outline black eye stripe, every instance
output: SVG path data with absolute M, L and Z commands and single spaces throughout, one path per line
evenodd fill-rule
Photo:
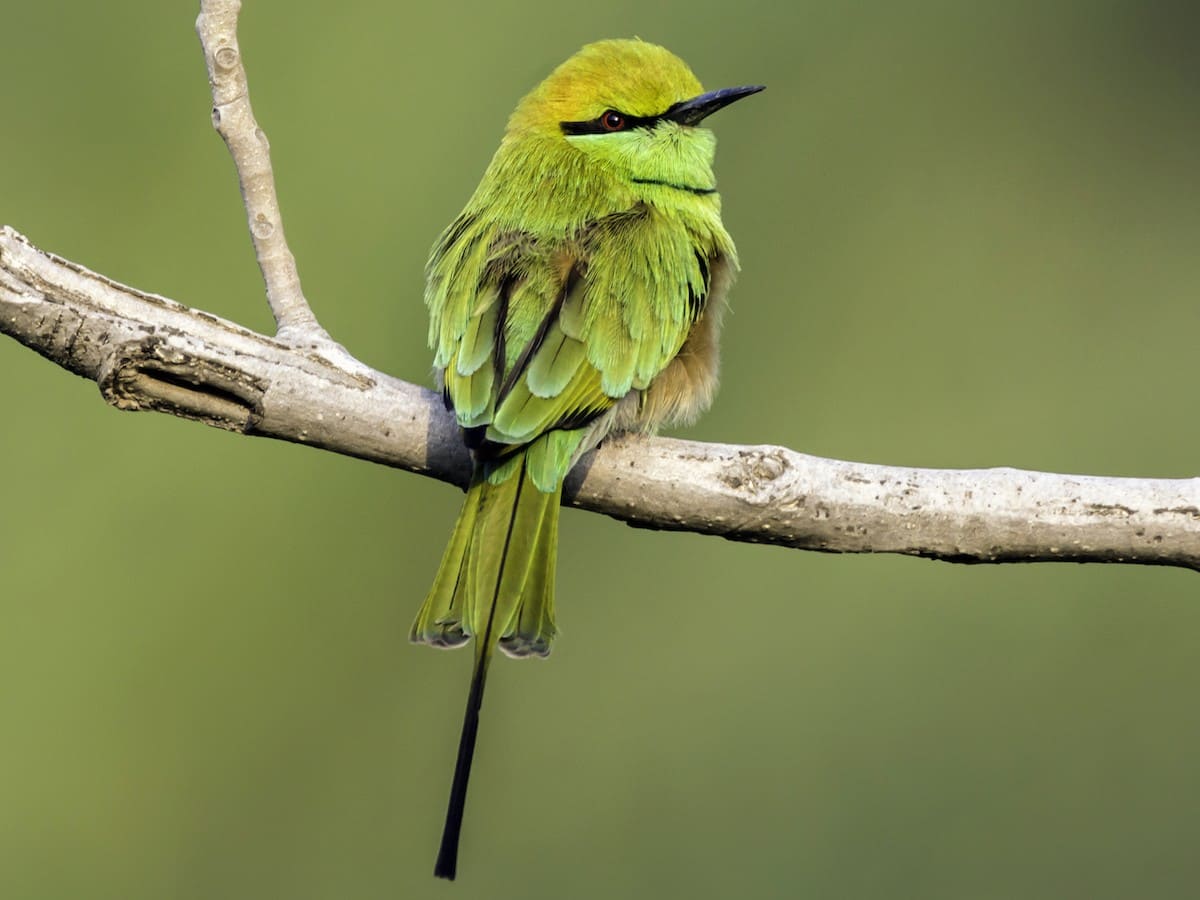
M 561 122 L 560 127 L 563 133 L 569 135 L 604 134 L 616 133 L 620 131 L 627 131 L 638 128 L 652 128 L 670 114 L 680 104 L 676 104 L 661 114 L 645 117 L 628 115 L 614 109 L 608 109 L 594 120 Z M 625 121 L 623 126 L 616 129 L 605 127 L 604 119 L 614 113 Z

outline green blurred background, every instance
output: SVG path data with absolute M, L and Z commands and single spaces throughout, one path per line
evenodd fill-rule
M 787 897 L 1056 898 L 1194 897 L 1200 880 L 1199 580 L 1192 571 L 1111 566 L 958 567 L 902 558 L 837 557 L 633 530 L 594 514 L 564 513 L 559 586 L 562 637 L 549 661 L 495 666 L 455 888 L 431 879 L 470 659 L 408 646 L 404 638 L 461 500 L 444 484 L 310 449 L 235 436 L 163 416 L 118 414 L 82 382 L 8 340 L 0 342 L 3 387 L 0 650 L 0 896 L 7 898 Z M 687 435 L 882 463 L 1180 477 L 1196 475 L 1200 252 L 1200 64 L 1196 6 L 1177 2 L 935 3 L 613 2 L 407 5 L 361 0 L 327 4 L 248 1 L 241 33 L 257 114 L 271 138 L 288 233 L 313 307 L 332 334 L 367 363 L 413 381 L 428 381 L 421 271 L 428 246 L 472 190 L 518 97 L 586 40 L 636 34 L 678 51 L 709 87 L 764 82 L 770 90 L 714 118 L 727 221 L 744 261 L 726 333 L 723 388 L 715 410 Z M 213 130 L 192 2 L 0 2 L 5 87 L 0 135 L 0 221 L 109 276 L 262 329 L 270 326 L 229 159 Z

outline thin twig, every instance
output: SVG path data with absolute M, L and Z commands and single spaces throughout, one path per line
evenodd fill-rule
M 265 282 L 267 297 L 281 339 L 295 341 L 327 339 L 303 294 L 295 260 L 286 241 L 275 185 L 268 140 L 255 118 L 250 103 L 247 78 L 237 37 L 241 0 L 202 0 L 196 28 L 204 52 L 213 101 L 212 124 L 224 140 L 235 165 L 257 259 Z
M 708 444 L 662 438 L 625 437 L 587 455 L 568 480 L 566 502 L 643 527 L 689 531 L 732 539 L 835 552 L 891 552 L 959 562 L 1067 561 L 1124 562 L 1200 568 L 1200 479 L 1099 478 L 1002 469 L 940 470 L 890 467 L 822 459 L 778 447 Z M 65 368 L 98 382 L 105 400 L 118 408 L 163 411 L 242 433 L 294 441 L 463 484 L 471 467 L 454 422 L 433 392 L 374 371 L 355 360 L 352 365 L 254 332 L 162 297 L 142 293 L 38 249 L 12 229 L 0 229 L 0 329 Z

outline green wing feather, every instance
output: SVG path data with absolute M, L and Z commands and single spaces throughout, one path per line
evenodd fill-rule
M 450 227 L 431 260 L 427 300 L 431 315 L 431 342 L 437 351 L 437 364 L 445 369 L 446 392 L 463 428 L 486 426 L 485 441 L 512 450 L 557 427 L 577 428 L 603 414 L 631 390 L 644 390 L 679 351 L 703 305 L 708 275 L 705 260 L 718 250 L 711 236 L 703 241 L 683 227 L 664 227 L 657 213 L 643 207 L 640 213 L 613 214 L 558 242 L 492 230 L 482 221 L 465 214 Z

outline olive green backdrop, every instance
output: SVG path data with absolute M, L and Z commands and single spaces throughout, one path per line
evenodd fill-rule
M 410 647 L 404 638 L 461 500 L 450 486 L 330 454 L 105 407 L 94 386 L 0 340 L 0 476 L 0 895 L 9 898 L 247 898 L 596 897 L 1061 898 L 1194 897 L 1199 876 L 1200 578 L 1192 572 L 1112 566 L 959 567 L 910 559 L 829 556 L 630 529 L 594 514 L 564 513 L 559 584 L 562 636 L 548 662 L 498 663 L 492 675 L 456 886 L 431 879 L 468 675 L 469 656 Z M 347 0 L 334 5 L 247 0 L 241 33 L 256 111 L 271 139 L 287 228 L 312 305 L 330 332 L 367 363 L 413 381 L 428 380 L 421 270 L 428 246 L 472 190 L 518 97 L 586 40 L 636 34 L 677 50 L 709 87 L 765 82 L 769 91 L 716 116 L 720 185 L 744 266 L 726 332 L 724 382 L 715 410 L 687 435 L 896 465 L 1007 466 L 1098 474 L 1187 477 L 1198 473 L 1200 86 L 1194 8 L 1172 2 L 943 3 L 675 2 L 408 4 Z M 0 218 L 47 248 L 118 279 L 265 330 L 270 325 L 229 160 L 211 126 L 193 2 L 1 2 Z

